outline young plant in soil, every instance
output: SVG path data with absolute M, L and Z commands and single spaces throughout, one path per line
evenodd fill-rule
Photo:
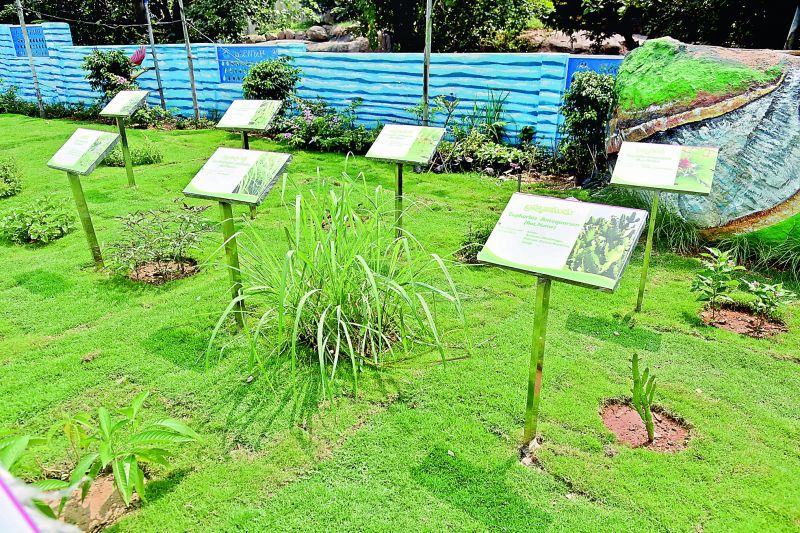
M 189 255 L 198 249 L 203 235 L 211 229 L 211 225 L 196 211 L 180 209 L 176 210 L 145 211 L 137 212 L 120 218 L 123 227 L 121 240 L 109 245 L 109 264 L 117 271 L 135 280 L 157 284 L 194 274 L 196 270 L 196 263 Z
M 632 359 L 632 368 L 633 380 L 632 399 L 631 404 L 640 416 L 645 424 L 648 436 L 648 443 L 654 442 L 654 425 L 652 411 L 652 405 L 656 386 L 655 383 L 655 375 L 651 375 L 648 366 L 641 375 L 639 372 L 639 358 L 638 354 L 634 352 Z
M 738 272 L 743 271 L 744 267 L 737 265 L 731 256 L 729 252 L 720 250 L 716 248 L 707 248 L 708 252 L 700 254 L 702 267 L 692 282 L 691 291 L 699 293 L 697 300 L 705 302 L 712 314 L 712 320 L 716 320 L 716 314 L 724 304 L 733 302 L 729 294 L 740 286 L 736 277 Z
M 754 326 L 754 335 L 759 336 L 763 335 L 767 322 L 772 318 L 776 316 L 780 308 L 795 298 L 795 293 L 784 288 L 782 283 L 776 284 L 769 284 L 760 282 L 755 281 L 744 281 L 744 286 L 749 294 L 751 294 L 755 299 L 751 305 L 756 318 Z

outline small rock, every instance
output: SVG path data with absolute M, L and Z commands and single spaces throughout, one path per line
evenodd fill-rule
M 606 444 L 608 445 L 604 445 L 604 455 L 607 457 L 615 457 L 618 453 L 618 451 L 614 446 Z
M 285 29 L 281 31 L 280 31 L 278 35 L 279 39 L 290 39 L 288 40 L 294 39 L 296 34 L 294 30 L 290 29 Z
M 620 333 L 618 331 L 614 331 L 613 334 L 613 335 L 618 337 L 619 335 L 620 337 Z
M 249 34 L 251 35 L 246 35 L 244 39 L 244 42 L 248 44 L 253 44 L 266 42 L 267 38 L 263 35 L 255 34 Z
M 245 383 L 246 382 L 248 384 L 252 383 L 254 380 L 255 379 L 253 375 L 249 375 L 246 379 Z
M 327 32 L 324 27 L 320 26 L 312 26 L 307 30 L 306 34 L 308 39 L 315 42 L 320 42 L 327 41 L 329 37 Z
M 701 394 L 703 393 L 702 389 L 698 388 L 696 388 L 695 391 L 697 394 Z
M 566 498 L 569 500 L 573 500 L 577 498 L 578 496 L 577 494 L 570 492 L 566 494 Z
M 295 40 L 306 40 L 307 37 L 306 32 L 302 31 L 297 31 L 299 32 L 295 32 L 294 37 Z
M 278 40 L 279 38 L 279 34 L 271 33 L 267 32 L 264 36 L 267 41 L 271 41 Z
M 342 37 L 350 34 L 345 26 L 336 24 L 338 25 L 333 26 L 329 32 L 332 37 Z
M 454 457 L 455 455 L 455 454 L 452 450 L 448 450 L 447 453 L 450 457 Z
M 102 354 L 100 350 L 95 350 L 95 351 L 88 353 L 83 356 L 82 355 L 81 362 L 83 363 L 87 363 L 92 361 Z
M 495 170 L 491 167 L 486 167 L 483 172 L 489 176 L 494 176 L 495 174 Z

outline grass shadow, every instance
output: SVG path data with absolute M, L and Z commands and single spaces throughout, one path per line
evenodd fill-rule
M 592 337 L 605 342 L 610 342 L 629 349 L 640 349 L 652 352 L 660 352 L 662 342 L 662 335 L 627 323 L 623 320 L 595 317 L 572 312 L 568 315 L 565 326 L 568 331 Z
M 147 483 L 146 490 L 147 501 L 152 502 L 160 499 L 170 494 L 187 477 L 190 472 L 190 468 L 181 468 L 171 472 L 167 477 L 153 480 Z
M 208 334 L 202 331 L 198 332 L 194 328 L 183 326 L 167 326 L 155 331 L 143 341 L 142 346 L 148 351 L 184 369 L 195 371 L 203 371 L 205 367 L 205 357 L 208 347 Z
M 529 531 L 546 529 L 552 520 L 550 514 L 532 506 L 529 502 L 513 492 L 505 481 L 506 474 L 516 461 L 510 460 L 496 469 L 483 470 L 457 457 L 450 456 L 444 448 L 436 447 L 420 464 L 412 468 L 411 473 L 415 480 L 438 498 L 459 509 L 492 530 Z
M 42 269 L 36 269 L 17 275 L 14 279 L 15 284 L 26 289 L 30 292 L 45 298 L 52 297 L 67 291 L 72 287 L 73 283 L 61 275 Z

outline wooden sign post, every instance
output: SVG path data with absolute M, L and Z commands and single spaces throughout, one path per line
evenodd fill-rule
M 534 274 L 537 278 L 532 341 L 528 379 L 524 436 L 525 443 L 529 444 L 536 436 L 541 395 L 544 355 L 551 286 L 553 280 L 611 292 L 616 289 L 633 250 L 641 234 L 647 215 L 644 211 L 520 193 L 514 193 L 484 247 L 478 255 L 480 261 Z
M 403 177 L 404 163 L 426 166 L 430 164 L 445 133 L 444 128 L 401 125 L 386 125 L 382 130 L 366 155 L 370 159 L 392 162 L 396 165 L 396 180 L 395 203 L 397 236 L 401 237 L 402 231 L 403 199 Z
M 282 101 L 278 100 L 234 100 L 216 127 L 220 129 L 234 131 L 241 131 L 242 143 L 242 148 L 246 150 L 250 149 L 249 132 L 263 132 L 267 130 L 282 107 Z M 250 210 L 251 219 L 255 219 L 257 206 L 251 205 Z
M 100 113 L 101 116 L 115 118 L 119 131 L 119 135 L 121 140 L 123 157 L 127 174 L 128 184 L 131 188 L 136 186 L 129 146 L 125 126 L 126 120 L 130 118 L 135 112 L 145 104 L 149 91 L 122 91 L 118 93 Z
M 226 258 L 231 285 L 231 296 L 236 306 L 235 316 L 237 324 L 240 328 L 244 325 L 245 306 L 241 299 L 242 283 L 232 205 L 234 203 L 257 206 L 261 204 L 291 160 L 291 156 L 287 154 L 229 148 L 219 148 L 201 169 L 183 191 L 186 196 L 191 197 L 215 200 L 219 202 Z
M 72 193 L 83 229 L 94 261 L 97 268 L 102 268 L 104 264 L 100 248 L 80 180 L 80 176 L 90 174 L 108 154 L 120 140 L 119 135 L 102 131 L 86 129 L 78 129 L 50 160 L 47 165 L 52 168 L 65 171 L 68 176 Z
M 660 193 L 668 192 L 708 196 L 711 192 L 718 155 L 718 148 L 671 145 L 648 143 L 623 142 L 611 181 L 612 185 L 622 186 L 653 191 L 653 195 L 650 214 L 650 219 L 635 312 L 640 312 L 642 309 L 652 251 Z

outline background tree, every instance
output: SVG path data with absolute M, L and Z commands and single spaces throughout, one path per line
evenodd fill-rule
M 632 36 L 641 28 L 641 4 L 648 0 L 553 0 L 553 9 L 546 17 L 546 23 L 554 28 L 570 34 L 581 30 L 589 32 L 595 42 L 599 43 L 616 33 L 623 36 L 627 49 L 632 50 L 639 45 Z

